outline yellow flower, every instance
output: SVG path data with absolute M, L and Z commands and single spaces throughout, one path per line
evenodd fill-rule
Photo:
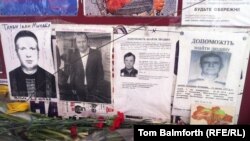
M 0 96 L 6 96 L 7 95 L 9 91 L 8 90 L 8 86 L 6 85 L 0 84 Z
M 28 102 L 13 102 L 11 103 L 7 103 L 7 107 L 8 111 L 7 109 L 7 114 L 11 114 L 16 112 L 20 112 L 27 111 L 29 109 L 29 105 Z

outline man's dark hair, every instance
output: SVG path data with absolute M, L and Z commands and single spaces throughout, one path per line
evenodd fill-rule
M 135 56 L 135 55 L 130 52 L 126 53 L 124 56 L 124 61 L 126 57 L 134 56 L 133 57 L 135 62 L 136 57 Z
M 222 58 L 221 56 L 215 53 L 211 52 L 212 53 L 205 54 L 201 56 L 200 61 L 200 65 L 202 65 L 204 61 L 205 58 L 210 57 L 217 57 L 219 59 L 221 67 L 220 65 L 220 69 L 221 68 L 223 67 L 223 63 Z
M 78 36 L 83 36 L 83 34 L 86 38 L 88 42 L 89 39 L 86 33 L 84 32 L 78 32 L 73 35 Z
M 33 32 L 27 30 L 23 30 L 19 32 L 16 34 L 14 41 L 15 43 L 15 48 L 17 51 L 17 45 L 16 44 L 18 39 L 24 37 L 30 37 L 34 39 L 37 43 L 37 49 L 39 52 L 38 44 L 38 40 L 36 36 Z

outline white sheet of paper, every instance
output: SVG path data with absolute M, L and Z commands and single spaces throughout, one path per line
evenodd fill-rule
M 250 5 L 250 1 L 248 0 L 206 0 L 202 2 L 201 1 L 203 0 L 183 0 L 182 7 L 185 10 L 182 10 L 182 25 L 200 25 L 221 26 L 250 26 L 250 17 L 249 13 Z M 195 4 L 198 3 L 200 4 Z
M 238 87 L 242 65 L 243 57 L 241 54 L 243 54 L 246 48 L 248 34 L 244 33 L 236 33 L 211 32 L 207 31 L 205 35 L 204 32 L 198 31 L 184 31 L 182 36 L 180 38 L 180 48 L 178 69 L 177 84 L 174 101 L 173 110 L 172 114 L 181 116 L 190 117 L 190 112 L 191 104 L 198 103 L 214 104 L 225 105 L 232 105 L 236 106 L 236 103 L 238 91 Z M 223 64 L 219 70 L 219 74 L 217 78 L 212 81 L 206 79 L 200 75 L 207 71 L 202 71 L 200 62 L 200 58 L 204 55 L 212 52 L 220 56 Z
M 127 117 L 146 118 L 170 121 L 171 109 L 171 96 L 173 79 L 174 65 L 176 42 L 177 44 L 179 34 L 174 27 L 156 27 L 150 26 L 148 27 L 126 27 L 129 34 L 125 35 L 118 34 L 114 34 L 114 53 L 115 58 L 114 73 L 114 101 L 115 109 L 124 113 Z M 135 61 L 133 61 L 132 53 L 135 57 Z M 132 64 L 133 70 L 129 73 Z M 127 60 L 130 64 L 125 65 Z M 115 40 L 122 36 L 119 40 Z
M 247 72 L 249 59 L 250 47 L 250 39 L 248 38 L 247 48 L 245 52 L 244 53 L 244 57 L 241 74 L 239 85 L 239 91 L 237 97 L 237 103 L 235 113 L 236 114 L 234 119 L 236 124 L 238 121 L 239 116 L 240 112 L 242 98 L 244 90 L 245 83 Z

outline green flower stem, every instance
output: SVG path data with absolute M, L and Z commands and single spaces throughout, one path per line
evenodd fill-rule
M 15 122 L 20 123 L 25 123 L 29 122 L 29 121 L 23 118 L 18 117 L 10 115 L 4 113 L 0 113 L 0 118 Z
M 49 139 L 50 140 L 57 140 L 59 139 L 51 138 L 53 137 L 46 135 L 48 134 L 42 133 L 41 133 L 35 132 L 37 133 L 33 133 L 28 136 L 28 139 L 32 141 L 45 141 Z
M 70 140 L 68 141 L 72 140 L 72 138 L 68 136 L 66 136 L 66 135 L 59 132 L 48 129 L 43 129 L 39 130 L 39 132 L 43 132 L 53 136 L 60 139 L 60 138 L 65 140 L 67 141 Z
M 78 137 L 82 139 L 85 139 L 88 135 L 89 134 L 83 133 L 78 133 Z

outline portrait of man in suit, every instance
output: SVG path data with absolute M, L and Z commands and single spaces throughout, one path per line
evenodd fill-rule
M 61 81 L 59 85 L 61 100 L 73 101 L 96 102 L 107 102 L 105 95 L 107 91 L 108 86 L 104 79 L 104 73 L 102 61 L 102 57 L 101 53 L 98 49 L 90 47 L 89 43 L 89 39 L 86 33 L 80 32 L 72 34 L 64 34 L 66 39 L 66 35 L 71 36 L 69 40 L 70 44 L 73 42 L 71 47 L 67 47 L 64 51 L 65 52 L 59 56 L 64 62 L 64 71 L 59 71 L 59 77 Z M 64 39 L 64 46 L 66 45 L 66 41 Z
M 37 37 L 33 32 L 26 30 L 22 30 L 17 33 L 14 39 L 15 49 L 16 53 L 21 65 L 13 70 L 12 69 L 9 73 L 9 78 L 11 90 L 11 95 L 14 96 L 33 97 L 37 97 L 56 98 L 56 92 L 55 79 L 54 75 L 50 73 L 38 65 L 39 55 L 39 50 L 38 41 L 39 41 Z

